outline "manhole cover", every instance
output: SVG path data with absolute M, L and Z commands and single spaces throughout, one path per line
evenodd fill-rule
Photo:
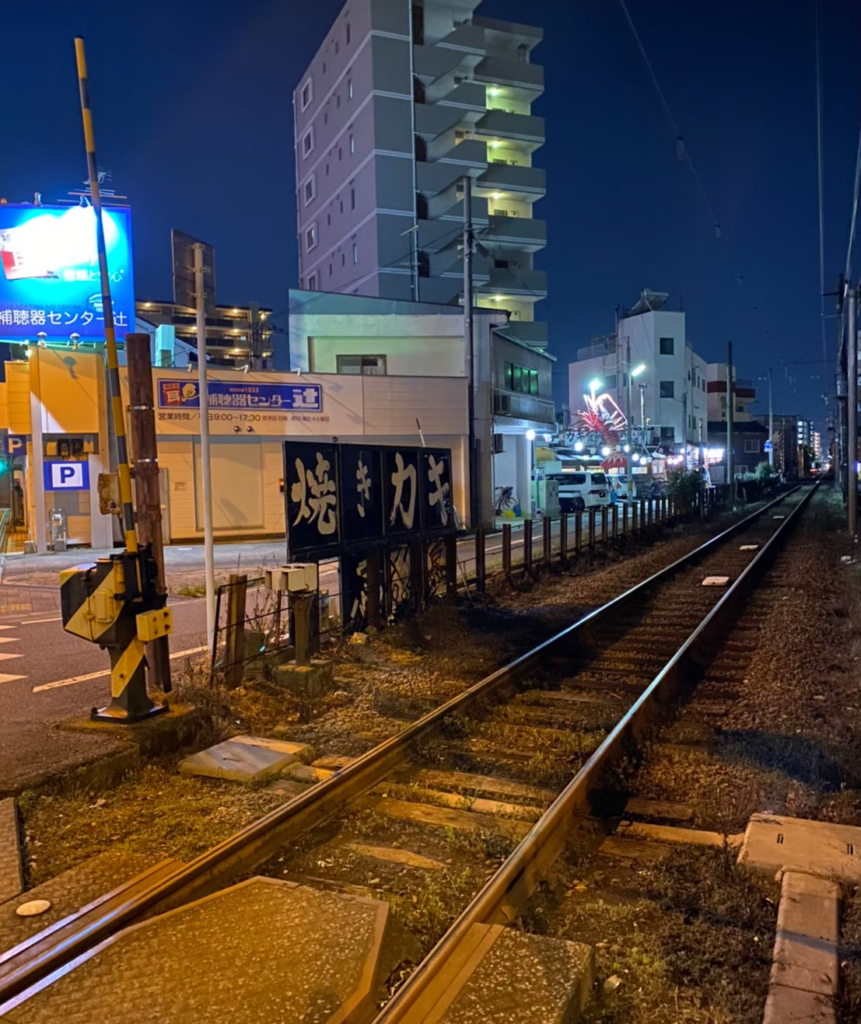
M 27 917 L 38 916 L 50 909 L 52 905 L 51 901 L 43 899 L 37 899 L 22 904 L 16 908 L 16 914 L 21 917 Z

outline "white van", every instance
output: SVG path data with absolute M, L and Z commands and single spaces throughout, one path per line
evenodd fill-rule
M 611 490 L 607 475 L 601 470 L 582 469 L 584 470 L 567 470 L 553 476 L 558 481 L 560 510 L 564 513 L 581 511 L 592 506 L 609 504 Z

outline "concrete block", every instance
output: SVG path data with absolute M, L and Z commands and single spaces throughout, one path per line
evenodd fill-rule
M 13 798 L 0 800 L 0 904 L 19 895 L 23 891 L 24 885 L 16 804 Z
M 836 1014 L 833 1000 L 815 993 L 775 984 L 769 991 L 762 1024 L 836 1024 Z
M 178 767 L 182 774 L 201 776 L 245 782 L 250 782 L 278 775 L 294 763 L 312 760 L 314 755 L 312 748 L 305 744 L 248 736 L 237 736 L 181 760 Z
M 309 666 L 301 666 L 293 664 L 282 665 L 275 668 L 272 672 L 273 682 L 284 687 L 294 694 L 306 697 L 315 697 L 323 694 L 334 685 L 334 664 L 331 660 L 313 659 Z
M 79 958 L 49 984 L 38 984 L 16 998 L 15 1017 L 22 1020 L 50 1022 L 96 1020 L 101 1024 L 125 1024 L 129 1021 L 243 1022 L 247 1024 L 270 1024 L 274 1021 L 354 1022 L 370 1020 L 378 997 L 389 909 L 385 902 L 324 892 L 280 880 L 254 878 L 121 931 Z M 108 998 L 117 989 L 117 979 L 122 979 L 122 998 Z
M 747 827 L 739 856 L 739 862 L 754 870 L 773 876 L 777 871 L 794 871 L 857 883 L 861 883 L 861 827 L 822 822 L 763 813 L 752 815 Z
M 835 943 L 839 940 L 839 912 L 841 895 L 839 885 L 833 881 L 793 871 L 786 871 L 783 876 L 777 926 L 778 930 L 803 934 L 818 940 Z
M 454 954 L 444 975 L 435 981 L 410 1020 L 415 1024 L 475 1024 L 479 1022 L 516 1021 L 520 1024 L 566 1024 L 577 1019 L 591 997 L 594 969 L 592 948 L 584 944 L 523 933 L 497 925 L 476 925 L 470 931 Z

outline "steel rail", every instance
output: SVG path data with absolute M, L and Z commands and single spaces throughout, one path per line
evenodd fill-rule
M 251 871 L 284 844 L 327 819 L 344 804 L 379 784 L 393 769 L 408 759 L 413 743 L 432 734 L 449 714 L 501 693 L 540 666 L 541 660 L 592 624 L 615 615 L 626 605 L 639 603 L 649 591 L 699 561 L 801 488 L 797 487 L 781 495 L 674 562 L 585 616 L 422 717 L 398 734 L 373 748 L 328 779 L 322 781 L 140 892 L 137 888 L 115 898 L 102 914 L 94 915 L 91 903 L 88 918 L 79 929 L 69 928 L 84 911 L 72 914 L 0 956 L 0 1017 L 8 1001 L 38 982 L 44 984 L 67 970 L 69 964 L 117 931 L 152 914 L 166 912 L 218 889 L 229 877 Z M 601 749 L 608 745 L 615 731 Z
M 410 1012 L 444 969 L 473 926 L 480 924 L 510 924 L 563 849 L 569 835 L 593 808 L 602 778 L 624 756 L 636 758 L 639 747 L 657 723 L 695 683 L 707 666 L 710 652 L 737 617 L 737 613 L 770 566 L 793 524 L 820 484 L 816 483 L 797 505 L 601 744 L 506 860 L 374 1020 L 374 1024 L 417 1024 L 423 1014 L 410 1017 Z

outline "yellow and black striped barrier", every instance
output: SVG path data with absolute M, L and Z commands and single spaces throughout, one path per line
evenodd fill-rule
M 153 562 L 146 547 L 136 555 L 119 554 L 61 572 L 61 614 L 65 630 L 108 650 L 111 664 L 111 702 L 106 708 L 91 710 L 92 719 L 130 724 L 168 710 L 167 703 L 156 704 L 147 696 L 145 644 L 170 633 L 172 628 L 171 612 L 164 604 L 165 599 L 146 583 L 152 575 Z M 145 587 L 142 593 L 137 587 L 137 568 L 139 559 L 145 570 Z

